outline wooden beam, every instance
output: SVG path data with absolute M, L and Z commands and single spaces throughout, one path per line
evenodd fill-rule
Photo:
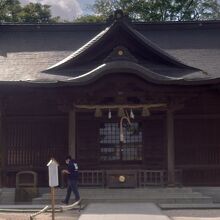
M 74 158 L 76 157 L 76 115 L 75 110 L 70 110 L 69 113 L 69 139 L 68 137 L 69 141 L 69 155 L 71 155 L 73 159 Z
M 2 187 L 2 173 L 4 162 L 5 164 L 4 157 L 5 159 L 4 154 L 3 146 L 4 148 L 3 143 L 3 139 L 2 124 L 2 111 L 0 111 L 0 152 L 1 162 L 0 166 L 1 164 L 0 171 L 0 187 Z
M 170 186 L 174 186 L 175 184 L 175 157 L 174 140 L 174 120 L 173 111 L 169 109 L 168 108 L 166 117 L 167 121 L 167 167 L 168 181 L 168 185 Z
M 112 104 L 106 105 L 107 104 L 103 105 L 94 105 L 90 104 L 86 105 L 75 105 L 76 108 L 81 109 L 87 109 L 94 110 L 98 108 L 99 109 L 115 109 L 117 110 L 118 108 L 131 109 L 141 109 L 145 107 L 150 109 L 151 108 L 159 108 L 168 106 L 164 103 L 158 103 L 156 104 L 116 104 L 110 105 Z
M 3 125 L 5 128 L 5 122 L 6 124 L 5 117 L 5 109 L 1 101 L 0 103 L 0 155 L 1 159 L 0 168 L 0 187 L 7 186 L 4 184 L 8 181 L 6 181 L 7 178 L 5 174 L 5 169 L 7 162 L 7 152 L 5 140 L 5 129 L 3 129 Z

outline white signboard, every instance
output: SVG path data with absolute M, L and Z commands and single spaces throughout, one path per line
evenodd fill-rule
M 49 179 L 49 186 L 51 187 L 55 187 L 59 185 L 58 170 L 58 166 L 59 166 L 56 160 L 54 159 L 52 159 L 48 162 L 47 167 L 48 165 Z

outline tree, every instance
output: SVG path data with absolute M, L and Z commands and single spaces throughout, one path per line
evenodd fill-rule
M 22 8 L 22 10 L 19 15 L 21 22 L 28 23 L 48 23 L 55 22 L 56 20 L 56 19 L 60 20 L 58 19 L 60 18 L 52 18 L 50 8 L 52 6 L 47 5 L 43 5 L 39 3 L 30 3 L 26 5 Z
M 17 0 L 0 0 L 0 22 L 19 22 L 18 14 L 21 12 L 22 8 L 20 2 Z
M 47 5 L 43 5 L 39 3 L 30 3 L 26 5 L 22 6 L 21 7 L 21 3 L 17 0 L 0 0 L 0 22 L 27 23 L 50 23 L 57 22 L 59 21 L 59 17 L 52 17 L 50 9 L 51 6 Z
M 97 23 L 104 22 L 106 20 L 105 16 L 93 15 L 86 15 L 82 16 L 74 20 L 74 22 L 81 23 Z
M 94 13 L 99 15 L 106 19 L 117 9 L 123 9 L 124 13 L 128 14 L 131 19 L 137 21 L 180 21 L 201 20 L 220 19 L 220 6 L 217 0 L 95 0 L 95 2 L 92 6 Z

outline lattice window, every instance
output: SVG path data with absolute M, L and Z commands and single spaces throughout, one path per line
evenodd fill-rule
M 136 122 L 131 124 L 131 126 L 126 126 L 124 127 L 125 143 L 121 144 L 119 139 L 120 133 L 119 123 L 111 123 L 107 122 L 109 123 L 103 123 L 99 131 L 100 137 L 100 144 L 101 158 L 99 158 L 103 161 L 114 161 L 118 160 L 129 161 L 138 161 L 142 160 L 142 137 L 141 124 Z

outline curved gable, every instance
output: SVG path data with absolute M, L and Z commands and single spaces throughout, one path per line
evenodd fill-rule
M 156 83 L 161 83 L 175 81 L 184 81 L 184 78 L 193 79 L 192 74 L 196 75 L 203 78 L 205 74 L 200 70 L 186 65 L 170 55 L 145 37 L 140 33 L 134 29 L 123 19 L 118 19 L 110 26 L 101 32 L 80 48 L 64 59 L 55 64 L 44 71 L 50 74 L 70 76 L 69 81 L 77 83 L 81 82 L 86 83 L 87 79 L 89 82 L 93 76 L 97 77 L 103 74 L 101 70 L 111 66 L 112 69 L 116 69 L 120 72 L 130 72 L 135 74 L 137 73 L 147 80 L 153 81 Z M 128 65 L 133 68 L 128 69 Z M 109 68 L 106 72 L 110 73 Z M 126 65 L 122 64 L 127 61 Z M 141 68 L 141 71 L 137 70 Z

